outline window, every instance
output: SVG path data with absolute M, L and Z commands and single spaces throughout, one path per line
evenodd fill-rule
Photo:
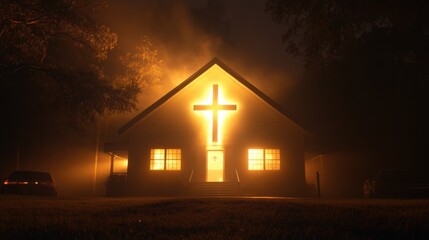
M 248 152 L 248 169 L 251 170 L 263 170 L 264 168 L 264 160 L 263 149 L 249 149 Z
M 113 168 L 112 172 L 115 173 L 127 173 L 128 161 L 128 159 L 116 156 L 114 156 L 113 163 Z
M 265 170 L 280 170 L 280 150 L 278 149 L 265 149 Z
M 166 152 L 166 170 L 181 170 L 181 149 L 167 149 Z
M 151 149 L 150 158 L 150 170 L 181 170 L 181 149 Z
M 280 170 L 280 149 L 248 149 L 248 170 Z
M 151 149 L 150 168 L 152 170 L 164 170 L 165 150 L 166 149 Z

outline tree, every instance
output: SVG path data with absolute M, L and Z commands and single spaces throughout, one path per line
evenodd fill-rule
M 429 8 L 427 3 L 418 0 L 408 1 L 395 0 L 391 1 L 350 1 L 332 0 L 324 1 L 310 0 L 306 1 L 284 0 L 268 0 L 266 4 L 266 11 L 275 22 L 282 24 L 286 28 L 282 38 L 287 44 L 287 50 L 294 55 L 303 57 L 308 67 L 313 67 L 328 64 L 332 61 L 343 57 L 352 49 L 369 41 L 375 34 L 382 33 L 391 38 L 402 39 L 399 49 L 391 49 L 391 54 L 399 61 L 411 61 L 422 62 L 428 60 L 428 46 Z
M 0 10 L 0 76 L 2 108 L 7 115 L 19 119 L 28 118 L 22 114 L 35 116 L 35 111 L 50 111 L 54 109 L 68 114 L 74 122 L 87 121 L 106 111 L 115 112 L 129 111 L 135 107 L 137 97 L 145 81 L 149 82 L 159 78 L 159 73 L 148 72 L 137 82 L 129 77 L 125 78 L 114 74 L 107 75 L 105 67 L 107 58 L 110 51 L 115 48 L 117 41 L 117 35 L 111 32 L 108 27 L 98 24 L 93 16 L 94 12 L 108 6 L 103 0 L 80 1 L 62 0 L 3 0 Z M 158 67 L 159 62 L 156 53 L 150 46 L 150 42 L 146 41 L 140 46 L 145 53 L 154 56 L 141 60 L 148 66 Z
M 118 77 L 119 82 L 131 83 L 135 84 L 141 88 L 145 88 L 155 84 L 159 81 L 162 76 L 162 60 L 158 59 L 158 52 L 152 49 L 152 44 L 148 38 L 144 36 L 137 45 L 135 51 L 132 53 L 127 53 L 121 56 L 120 60 L 124 67 Z
M 137 62 L 137 57 L 152 56 L 148 58 L 141 58 L 139 63 L 131 64 L 131 54 L 122 60 L 112 57 L 111 52 L 117 47 L 118 36 L 106 26 L 100 24 L 96 21 L 95 14 L 107 7 L 105 0 L 76 1 L 72 0 L 1 0 L 0 4 L 0 106 L 4 124 L 1 128 L 1 142 L 9 142 L 13 145 L 18 141 L 22 146 L 24 141 L 37 142 L 39 138 L 37 135 L 52 124 L 68 122 L 74 126 L 84 127 L 93 124 L 95 118 L 105 113 L 121 113 L 134 109 L 140 92 L 147 83 L 159 80 L 161 63 L 156 52 L 148 40 L 141 42 L 139 46 L 139 56 L 134 56 L 133 61 Z M 113 64 L 118 71 L 109 71 Z M 131 75 L 145 73 L 139 77 Z M 3 144 L 2 149 L 9 147 Z M 36 134 L 35 140 L 30 138 Z
M 337 147 L 352 147 L 370 154 L 377 154 L 391 164 L 402 162 L 406 159 L 410 162 L 414 162 L 424 155 L 421 141 L 425 135 L 421 129 L 425 128 L 424 103 L 428 101 L 423 89 L 429 77 L 429 70 L 427 66 L 429 62 L 429 5 L 423 1 L 365 1 L 349 1 L 333 0 L 323 1 L 267 0 L 266 11 L 274 21 L 284 26 L 283 40 L 289 53 L 302 58 L 306 67 L 306 76 L 297 92 L 297 96 L 304 104 L 301 111 L 315 132 Z

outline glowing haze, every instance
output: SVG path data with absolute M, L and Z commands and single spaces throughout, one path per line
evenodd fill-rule
M 114 141 L 119 127 L 191 75 L 214 57 L 218 57 L 261 90 L 279 102 L 284 102 L 293 86 L 300 67 L 295 61 L 287 57 L 281 40 L 282 28 L 271 21 L 264 11 L 264 1 L 182 1 L 170 0 L 160 1 L 154 0 L 144 1 L 132 0 L 116 1 L 110 0 L 107 9 L 99 12 L 98 20 L 118 35 L 118 46 L 108 57 L 116 57 L 127 52 L 132 52 L 142 37 L 146 36 L 152 43 L 154 49 L 158 50 L 159 58 L 163 60 L 163 78 L 157 85 L 143 89 L 137 111 L 102 120 L 100 139 L 100 151 L 105 140 Z M 57 136 L 62 128 L 58 126 L 44 139 L 37 139 L 44 142 L 46 149 L 36 149 L 32 152 L 27 153 L 21 148 L 11 154 L 10 159 L 21 159 L 13 163 L 23 169 L 47 170 L 52 172 L 59 186 L 59 194 L 91 194 L 93 190 L 93 180 L 97 182 L 97 192 L 102 193 L 110 166 L 110 157 L 100 152 L 97 165 L 97 174 L 94 179 L 95 139 L 89 136 L 95 136 L 96 128 L 87 136 L 72 130 L 62 130 L 67 132 Z M 234 94 L 220 87 L 219 92 L 219 104 L 240 104 L 233 98 Z M 231 123 L 221 120 L 232 115 L 229 111 L 219 111 L 219 130 L 229 127 Z M 114 172 L 122 172 L 127 168 L 126 161 L 120 157 L 115 159 Z M 194 104 L 211 104 L 211 87 L 205 90 L 207 99 L 202 99 Z M 10 165 L 1 175 L 7 174 L 14 166 Z M 46 160 L 36 164 L 36 156 Z M 228 136 L 220 135 L 220 142 Z M 23 156 L 31 156 L 27 162 Z M 207 126 L 211 124 L 208 117 Z
M 156 86 L 144 90 L 140 108 L 144 108 L 177 85 L 214 57 L 219 57 L 256 86 L 274 98 L 283 99 L 289 87 L 295 84 L 296 75 L 299 69 L 295 62 L 288 58 L 284 51 L 284 46 L 281 41 L 281 27 L 273 23 L 264 12 L 264 1 L 136 1 L 129 0 L 125 1 L 109 1 L 109 8 L 100 17 L 113 31 L 118 33 L 120 47 L 131 51 L 141 36 L 147 36 L 153 44 L 154 48 L 158 50 L 159 56 L 163 61 L 163 80 Z

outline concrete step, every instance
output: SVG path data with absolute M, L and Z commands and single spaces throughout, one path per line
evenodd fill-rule
M 194 182 L 189 184 L 189 194 L 195 196 L 232 196 L 239 195 L 239 184 L 236 182 Z

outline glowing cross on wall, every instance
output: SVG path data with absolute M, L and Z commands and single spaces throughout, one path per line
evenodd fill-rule
M 225 110 L 234 110 L 238 109 L 236 105 L 232 105 L 226 104 L 219 105 L 218 100 L 218 85 L 214 83 L 213 88 L 213 92 L 212 105 L 194 105 L 193 108 L 194 111 L 200 111 L 211 110 L 212 112 L 212 142 L 218 142 L 218 111 Z

